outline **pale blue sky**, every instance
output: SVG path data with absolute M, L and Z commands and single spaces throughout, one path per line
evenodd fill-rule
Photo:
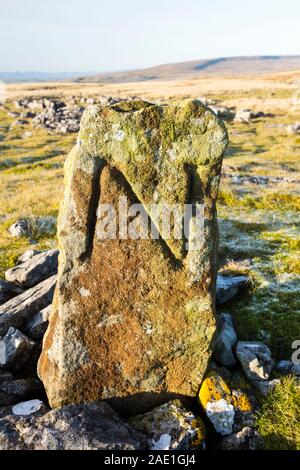
M 145 67 L 165 63 L 188 60 L 212 58 L 222 56 L 300 54 L 300 0 L 122 0 L 0 0 L 0 71 L 28 70 L 33 71 L 99 71 L 120 70 Z

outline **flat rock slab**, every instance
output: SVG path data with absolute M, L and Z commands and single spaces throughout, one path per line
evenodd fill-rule
M 11 327 L 6 334 L 3 339 L 0 339 L 0 367 L 2 368 L 14 370 L 19 369 L 28 359 L 35 345 L 35 342 L 31 341 L 28 337 L 18 330 L 12 327 Z
M 147 448 L 147 440 L 142 434 L 134 430 L 113 411 L 108 404 L 102 402 L 83 405 L 73 405 L 54 410 L 40 416 L 39 410 L 37 416 L 33 415 L 28 417 L 5 413 L 2 418 L 0 413 L 0 450 L 139 450 Z
M 19 286 L 11 282 L 6 281 L 4 280 L 0 280 L 0 305 L 4 304 L 12 298 L 22 293 L 23 293 L 23 289 Z
M 21 330 L 26 328 L 26 324 L 30 322 L 34 314 L 38 312 L 47 306 L 52 302 L 57 276 L 54 275 L 28 290 L 12 299 L 0 306 L 0 335 L 4 336 L 10 327 L 14 327 Z
M 118 409 L 127 414 L 142 413 L 165 401 L 181 396 L 188 398 L 195 397 L 211 354 L 210 345 L 215 330 L 214 301 L 218 236 L 215 202 L 217 195 L 223 154 L 227 143 L 227 134 L 223 123 L 199 101 L 189 102 L 182 106 L 158 106 L 144 101 L 122 102 L 109 106 L 88 108 L 84 113 L 77 145 L 70 154 L 66 163 L 65 194 L 59 217 L 58 230 L 60 254 L 58 282 L 48 329 L 45 336 L 43 350 L 39 363 L 39 374 L 44 383 L 51 406 L 56 407 L 69 403 L 108 399 Z M 116 237 L 103 238 L 103 219 L 98 211 L 107 204 L 118 213 L 120 198 L 127 201 L 128 207 L 141 202 L 143 214 L 154 220 L 153 202 L 183 207 L 189 202 L 195 210 L 198 203 L 204 206 L 204 228 L 200 245 L 194 248 L 195 230 L 195 213 L 190 214 L 188 238 L 166 237 L 158 226 L 159 237 L 154 240 L 147 236 L 143 239 L 124 237 L 120 221 L 116 221 Z M 140 217 L 136 216 L 130 218 L 136 223 Z
M 18 284 L 24 288 L 29 288 L 35 285 L 57 273 L 58 261 L 58 250 L 50 250 L 40 253 L 36 254 L 31 257 L 22 263 L 17 265 L 10 269 L 5 272 L 5 279 L 8 281 L 13 282 Z
M 216 297 L 216 304 L 220 305 L 232 299 L 246 286 L 249 281 L 248 277 L 243 275 L 237 276 L 225 276 L 221 274 L 217 274 Z

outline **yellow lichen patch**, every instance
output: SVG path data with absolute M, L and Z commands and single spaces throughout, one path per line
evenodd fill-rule
M 239 409 L 241 411 L 247 412 L 252 410 L 252 405 L 250 400 L 248 396 L 243 392 L 239 390 L 238 391 L 234 390 L 232 394 L 232 404 L 233 404 L 235 408 Z
M 215 372 L 211 372 L 205 379 L 202 384 L 199 393 L 198 397 L 201 404 L 205 409 L 208 402 L 215 401 L 222 399 L 224 399 L 230 403 L 232 402 L 230 389 L 222 377 Z
M 223 399 L 234 406 L 237 409 L 243 412 L 248 412 L 252 410 L 252 406 L 250 398 L 247 395 L 244 390 L 234 387 L 229 387 L 224 379 L 217 373 L 213 371 L 206 377 L 201 386 L 199 393 L 199 401 L 205 410 L 208 402 L 217 401 Z
M 200 417 L 197 416 L 191 423 L 192 428 L 197 429 L 195 435 L 192 440 L 192 448 L 194 448 L 194 449 L 203 447 L 205 440 L 206 436 L 205 427 L 203 422 Z

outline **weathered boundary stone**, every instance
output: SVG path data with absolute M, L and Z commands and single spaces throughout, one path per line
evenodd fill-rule
M 171 398 L 196 396 L 211 354 L 210 346 L 215 329 L 214 305 L 218 235 L 215 202 L 217 195 L 223 154 L 227 144 L 227 132 L 222 122 L 198 100 L 179 106 L 158 106 L 144 101 L 130 101 L 107 106 L 87 108 L 83 116 L 78 142 L 67 159 L 65 171 L 65 194 L 58 221 L 58 233 L 60 250 L 58 280 L 49 326 L 44 339 L 43 351 L 39 363 L 39 374 L 44 383 L 51 406 L 56 407 L 71 403 L 107 399 L 122 412 L 129 414 L 142 413 Z M 120 197 L 126 197 L 129 205 L 140 202 L 151 219 L 153 215 L 149 206 L 154 201 L 158 203 L 204 205 L 204 235 L 197 250 L 186 250 L 186 239 L 122 239 L 103 239 L 97 235 L 102 221 L 97 215 L 100 204 L 112 204 L 117 211 Z M 195 216 L 190 218 L 188 242 L 192 241 L 195 233 Z

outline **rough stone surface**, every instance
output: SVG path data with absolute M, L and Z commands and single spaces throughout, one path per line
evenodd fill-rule
M 26 328 L 26 324 L 30 322 L 35 314 L 47 306 L 52 302 L 54 290 L 56 282 L 56 274 L 35 286 L 29 289 L 0 306 L 0 335 L 4 336 L 10 327 L 14 327 L 22 330 Z
M 220 450 L 261 450 L 264 444 L 262 436 L 258 432 L 258 431 L 253 428 L 249 427 L 244 427 L 241 431 L 232 434 L 222 439 L 220 446 Z
M 218 335 L 215 343 L 214 350 L 214 357 L 217 362 L 221 365 L 227 367 L 232 367 L 236 365 L 236 359 L 233 353 L 233 351 L 237 341 L 237 337 L 235 329 L 233 324 L 233 320 L 230 314 L 222 313 L 219 317 L 217 322 L 218 328 Z
M 245 123 L 250 123 L 252 116 L 252 114 L 250 110 L 246 109 L 241 109 L 237 111 L 234 119 L 236 122 Z
M 18 379 L 14 380 L 12 376 L 2 380 L 0 375 L 0 406 L 3 406 L 17 403 L 21 400 L 29 399 L 35 397 L 37 394 L 42 392 L 42 385 L 40 380 L 32 378 Z
M 208 417 L 214 426 L 216 431 L 223 436 L 224 435 L 228 435 L 232 433 L 233 426 L 234 422 L 235 413 L 233 405 L 229 403 L 223 399 L 207 403 L 206 412 Z
M 23 291 L 20 287 L 10 282 L 8 282 L 4 280 L 0 280 L 0 305 L 4 304 L 6 302 L 17 295 L 21 294 Z
M 244 427 L 246 423 L 252 423 L 253 405 L 251 400 L 240 383 L 234 383 L 230 373 L 221 375 L 216 371 L 211 371 L 202 383 L 200 389 L 198 397 L 199 401 L 213 425 L 216 431 L 222 435 L 227 435 Z
M 40 250 L 30 249 L 26 251 L 18 258 L 18 263 L 23 263 L 27 261 L 34 256 L 42 252 Z
M 200 419 L 195 417 L 193 413 L 188 411 L 184 408 L 179 400 L 174 400 L 153 409 L 148 413 L 131 418 L 129 422 L 133 427 L 147 436 L 148 440 L 148 446 L 150 450 L 186 450 L 190 449 L 203 448 L 204 442 L 204 426 Z
M 39 412 L 27 417 L 6 413 L 0 420 L 0 450 L 126 450 L 139 450 L 147 448 L 147 439 L 140 433 L 132 428 L 126 423 L 104 402 L 81 405 L 73 405 L 54 410 L 40 416 Z
M 277 363 L 275 369 L 283 375 L 293 375 L 300 376 L 300 364 L 295 364 L 291 361 L 286 360 L 282 360 Z
M 66 164 L 65 197 L 60 211 L 58 231 L 60 252 L 59 277 L 54 303 L 39 365 L 39 373 L 44 383 L 51 406 L 56 407 L 69 403 L 95 400 L 100 398 L 111 399 L 114 406 L 127 413 L 142 413 L 165 401 L 180 395 L 188 397 L 195 396 L 210 356 L 210 344 L 215 330 L 214 307 L 217 243 L 217 223 L 215 207 L 223 153 L 227 143 L 227 134 L 224 126 L 214 114 L 196 100 L 180 107 L 155 105 L 138 100 L 98 108 L 94 106 L 86 110 L 83 116 L 78 143 L 69 156 Z M 155 218 L 151 207 L 152 202 L 183 205 L 187 202 L 204 204 L 204 238 L 195 251 L 190 248 L 195 240 L 195 216 L 190 217 L 189 250 L 186 246 L 186 240 L 178 240 L 173 236 L 156 240 L 101 239 L 101 217 L 97 217 L 99 204 L 112 204 L 118 211 L 119 197 L 126 197 L 129 205 L 140 201 L 150 217 Z
M 11 327 L 6 334 L 2 340 L 0 338 L 0 367 L 3 368 L 15 370 L 20 368 L 28 359 L 32 350 L 36 344 L 28 338 L 28 337 L 18 330 L 12 327 Z
M 248 277 L 243 275 L 239 276 L 225 276 L 221 274 L 217 274 L 216 297 L 216 304 L 222 304 L 230 300 L 234 297 L 245 287 L 248 282 Z
M 31 257 L 27 260 L 21 264 L 16 265 L 5 272 L 5 278 L 7 281 L 14 282 L 20 285 L 25 288 L 29 288 L 35 285 L 57 273 L 58 259 L 58 250 L 50 250 L 35 255 Z
M 20 219 L 10 226 L 8 230 L 11 236 L 16 237 L 26 237 L 30 235 L 30 226 L 28 220 L 24 219 Z
M 237 343 L 236 350 L 236 355 L 240 362 L 246 376 L 251 380 L 268 380 L 273 366 L 273 360 L 271 357 L 271 352 L 268 346 L 260 342 L 253 342 L 241 341 Z
M 51 311 L 51 305 L 49 305 L 43 309 L 39 312 L 34 315 L 25 332 L 27 333 L 29 337 L 35 340 L 42 339 L 46 330 L 48 325 L 48 321 Z
M 275 386 L 279 385 L 280 384 L 280 380 L 278 379 L 274 379 L 272 380 L 252 380 L 252 382 L 251 382 L 257 391 L 261 392 L 259 393 L 265 396 L 269 394 Z

